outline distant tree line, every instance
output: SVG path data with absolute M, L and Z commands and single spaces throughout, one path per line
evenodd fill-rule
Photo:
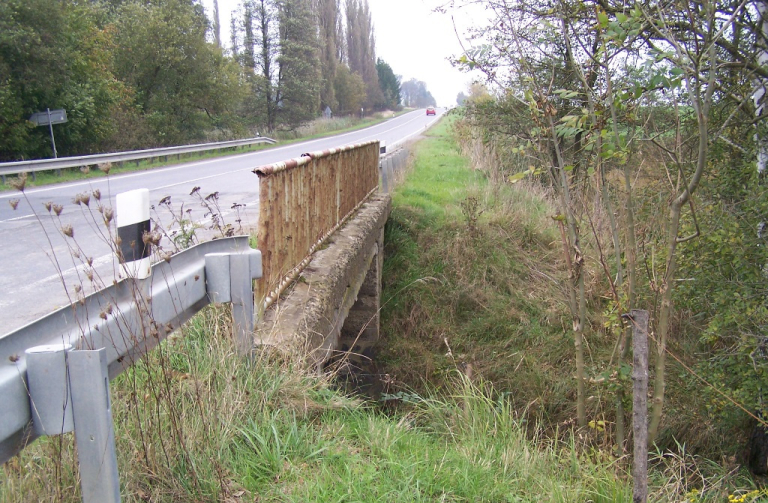
M 229 20 L 231 35 L 228 47 L 223 47 L 218 2 L 214 1 L 213 20 L 208 19 L 199 0 L 3 0 L 0 4 L 0 161 L 51 156 L 48 130 L 27 121 L 34 112 L 66 108 L 69 122 L 54 127 L 59 155 L 73 155 L 224 139 L 293 129 L 319 116 L 328 106 L 336 116 L 388 109 L 399 109 L 402 101 L 400 79 L 386 62 L 376 58 L 374 29 L 367 0 L 244 0 Z M 419 106 L 409 97 L 407 105 Z

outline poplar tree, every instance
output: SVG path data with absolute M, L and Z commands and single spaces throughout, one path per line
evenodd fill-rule
M 338 62 L 338 28 L 337 24 L 339 11 L 337 0 L 318 0 L 318 11 L 320 46 L 320 58 L 322 78 L 322 87 L 320 96 L 321 108 L 329 107 L 335 111 L 338 106 L 334 86 Z
M 291 130 L 318 116 L 320 105 L 321 73 L 316 19 L 309 0 L 280 0 L 276 2 L 279 27 L 279 45 L 277 89 L 277 116 L 282 127 Z
M 366 109 L 374 109 L 382 100 L 382 94 L 379 85 L 376 67 L 375 40 L 371 15 L 367 0 L 346 0 L 347 32 L 347 62 L 351 71 L 360 75 L 366 86 L 366 99 L 364 105 Z

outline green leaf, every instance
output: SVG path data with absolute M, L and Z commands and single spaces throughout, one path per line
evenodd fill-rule
M 528 172 L 520 172 L 515 174 L 508 177 L 508 182 L 512 183 L 513 184 L 518 182 L 523 179 L 527 176 Z

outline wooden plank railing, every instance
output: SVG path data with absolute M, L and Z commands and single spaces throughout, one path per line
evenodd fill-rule
M 379 141 L 304 154 L 298 158 L 254 169 L 260 180 L 260 204 L 258 246 L 262 253 L 263 277 L 255 287 L 256 307 L 260 310 L 268 308 L 309 262 L 312 254 L 378 188 Z

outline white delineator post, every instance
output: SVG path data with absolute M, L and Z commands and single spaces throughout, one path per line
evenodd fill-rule
M 118 255 L 121 266 L 121 276 L 139 279 L 147 279 L 151 273 L 151 243 L 144 243 L 144 235 L 150 232 L 149 199 L 149 189 L 137 189 L 116 195 L 116 217 L 118 241 L 117 245 Z

